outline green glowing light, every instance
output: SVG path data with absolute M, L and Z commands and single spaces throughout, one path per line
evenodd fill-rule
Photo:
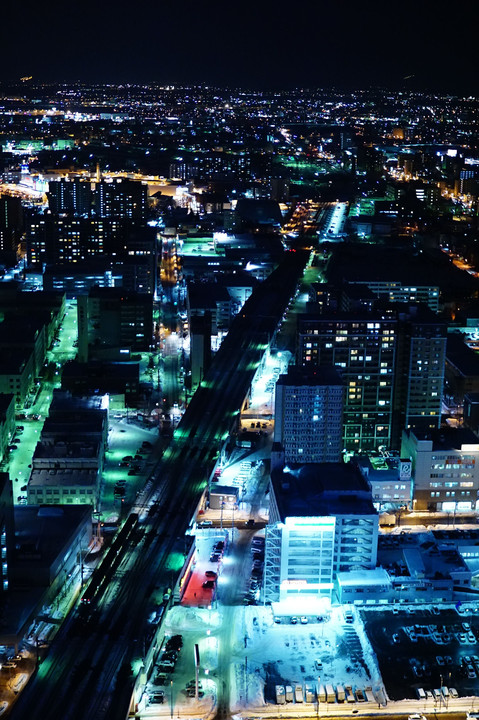
M 177 552 L 173 552 L 168 559 L 167 566 L 168 570 L 177 571 L 181 570 L 184 564 L 184 554 Z

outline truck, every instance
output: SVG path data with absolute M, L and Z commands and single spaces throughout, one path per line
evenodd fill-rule
M 336 690 L 337 698 L 338 702 L 344 702 L 345 700 L 345 691 L 343 686 L 339 684 L 336 688 Z
M 383 527 L 394 527 L 396 524 L 397 520 L 396 515 L 389 513 L 382 513 L 379 517 L 379 525 Z
M 285 689 L 283 685 L 276 685 L 275 687 L 276 701 L 277 704 L 284 704 L 286 701 L 285 693 Z
M 325 688 L 326 692 L 326 702 L 329 703 L 335 703 L 336 701 L 336 695 L 333 687 L 331 684 L 327 684 Z
M 293 702 L 293 689 L 291 685 L 286 685 L 285 688 L 285 692 L 286 702 Z
M 426 700 L 426 694 L 423 688 L 417 688 L 416 692 L 418 701 L 419 700 Z
M 353 703 L 355 702 L 355 698 L 354 693 L 352 689 L 352 686 L 346 684 L 345 689 L 346 701 L 349 703 Z
M 324 685 L 318 683 L 318 687 L 317 694 L 319 703 L 320 702 L 326 702 L 326 691 Z
M 366 702 L 375 703 L 376 699 L 372 690 L 372 686 L 367 686 L 365 689 Z
M 294 690 L 294 695 L 296 704 L 297 703 L 303 703 L 303 689 L 302 685 L 298 684 L 296 684 Z
M 305 702 L 308 703 L 314 703 L 315 701 L 315 692 L 313 686 L 309 684 L 305 684 Z

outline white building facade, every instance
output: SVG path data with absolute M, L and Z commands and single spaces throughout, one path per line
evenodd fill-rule
M 412 460 L 413 484 L 413 509 L 418 510 L 440 511 L 453 513 L 474 512 L 478 506 L 479 478 L 479 439 L 470 429 L 443 428 L 427 436 L 416 434 L 410 429 L 402 434 L 401 456 Z
M 378 536 L 378 515 L 372 504 L 367 484 L 355 467 L 347 468 L 339 463 L 326 463 L 313 466 L 326 476 L 319 487 L 311 465 L 305 477 L 301 469 L 295 481 L 286 486 L 285 477 L 292 476 L 292 472 L 277 473 L 270 486 L 270 519 L 266 532 L 264 582 L 265 600 L 273 602 L 290 600 L 296 598 L 310 599 L 333 598 L 334 585 L 337 573 L 352 570 L 368 570 L 376 567 Z M 347 481 L 341 485 L 345 475 Z M 314 513 L 321 508 L 322 512 Z

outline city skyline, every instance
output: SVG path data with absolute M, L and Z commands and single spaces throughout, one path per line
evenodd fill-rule
M 197 63 L 203 84 L 66 82 L 16 81 L 0 85 L 0 696 L 0 711 L 22 720 L 108 720 L 112 718 L 264 718 L 272 715 L 377 715 L 409 715 L 408 720 L 431 720 L 437 711 L 470 712 L 479 694 L 478 537 L 479 473 L 479 100 L 435 91 L 306 89 L 246 90 L 206 85 L 204 65 Z M 69 23 L 69 45 L 88 61 L 78 34 L 88 20 L 98 32 L 110 18 L 112 30 L 139 15 L 103 6 L 94 14 L 86 3 Z M 221 15 L 224 40 L 245 25 L 234 7 Z M 283 80 L 278 53 L 270 77 Z M 400 7 L 396 35 L 409 16 Z M 45 49 L 54 45 L 36 24 Z M 264 27 L 264 9 L 258 13 L 257 29 Z M 109 48 L 107 33 L 97 49 Z M 180 10 L 165 9 L 164 21 Z M 71 69 L 69 49 L 62 67 Z M 276 30 L 286 18 L 275 14 Z

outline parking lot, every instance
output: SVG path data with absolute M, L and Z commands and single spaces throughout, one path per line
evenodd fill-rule
M 383 611 L 363 611 L 366 632 L 376 653 L 380 669 L 389 698 L 393 700 L 415 697 L 418 687 L 431 693 L 442 686 L 455 689 L 460 697 L 476 695 L 479 690 L 479 613 L 463 611 L 460 615 L 455 609 L 443 609 L 433 606 L 417 609 L 404 605 L 400 612 L 389 609 Z

